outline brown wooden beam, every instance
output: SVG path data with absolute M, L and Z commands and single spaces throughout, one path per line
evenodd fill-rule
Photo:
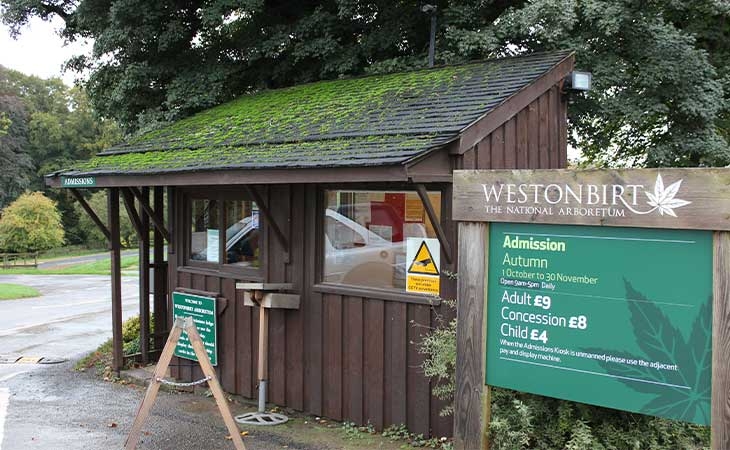
M 249 194 L 254 201 L 255 201 L 267 222 L 271 227 L 277 239 L 288 256 L 289 253 L 289 245 L 287 239 L 277 224 L 267 205 L 265 204 L 263 199 L 255 188 L 246 184 L 244 188 Z
M 488 261 L 488 223 L 459 223 L 459 260 L 457 298 L 458 297 L 456 347 L 458 358 L 455 370 L 456 388 L 454 399 L 454 450 L 485 450 L 489 448 L 486 425 L 490 420 L 490 390 L 485 384 L 485 354 L 486 344 L 484 335 L 486 331 L 486 277 Z
M 161 338 L 160 332 L 167 329 L 167 294 L 168 290 L 166 272 L 167 274 L 167 265 L 164 260 L 164 238 L 158 230 L 154 227 L 153 240 L 154 252 L 153 256 L 154 266 L 154 289 L 153 300 L 154 320 L 153 327 L 155 339 L 154 344 L 154 349 L 161 349 L 164 344 L 164 336 Z M 164 195 L 162 187 L 155 187 L 153 195 L 155 212 L 158 217 L 158 220 L 164 223 L 163 209 Z
M 423 184 L 415 184 L 417 192 L 425 208 L 427 214 L 435 230 L 440 243 L 441 244 L 442 251 L 449 265 L 453 262 L 453 256 L 451 246 L 449 241 L 438 217 L 428 195 L 426 188 Z
M 141 223 L 140 217 L 138 214 L 134 204 L 134 197 L 128 188 L 121 188 L 120 191 L 123 198 L 126 211 L 140 242 L 142 238 Z
M 139 244 L 139 296 L 140 342 L 141 362 L 144 364 L 148 364 L 150 335 L 150 279 L 149 275 L 150 263 L 150 232 L 149 234 L 150 221 L 147 213 L 143 210 L 140 215 L 139 219 L 140 223 Z M 143 187 L 141 192 L 144 199 L 149 199 L 149 187 Z M 132 204 L 133 206 L 133 198 L 131 193 L 128 193 Z
M 552 87 L 562 82 L 566 75 L 572 71 L 574 66 L 574 54 L 571 53 L 549 71 L 527 86 L 513 94 L 499 105 L 476 120 L 462 131 L 458 147 L 451 148 L 455 153 L 462 154 L 474 146 L 493 131 L 511 118 Z
M 109 229 L 111 236 L 111 288 L 112 312 L 112 330 L 113 350 L 112 369 L 118 373 L 123 367 L 122 315 L 121 269 L 121 256 L 119 204 L 119 188 L 110 188 L 108 191 L 108 215 Z
M 712 342 L 711 435 L 711 450 L 718 450 L 730 448 L 730 392 L 730 375 L 727 370 L 727 363 L 730 357 L 730 231 L 719 231 L 714 233 L 713 270 L 713 319 Z
M 75 198 L 104 235 L 106 237 L 107 241 L 111 241 L 111 235 L 109 230 L 105 224 L 101 221 L 97 215 L 83 197 L 78 190 L 74 189 L 70 189 L 70 192 Z
M 96 187 L 172 186 L 182 186 L 264 184 L 321 183 L 341 183 L 343 179 L 352 182 L 408 182 L 408 175 L 404 166 L 399 164 L 374 167 L 290 169 L 243 169 L 178 172 L 170 172 L 126 174 L 87 174 L 95 177 Z M 61 174 L 53 177 L 45 177 L 46 186 L 61 188 Z
M 148 215 L 152 222 L 159 231 L 162 234 L 166 241 L 170 242 L 170 236 L 164 225 L 163 221 L 156 215 L 152 208 L 149 204 L 149 199 L 144 199 L 139 189 L 135 187 L 131 187 L 129 188 L 140 203 L 141 206 Z

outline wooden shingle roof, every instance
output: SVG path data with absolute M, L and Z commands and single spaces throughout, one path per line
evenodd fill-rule
M 458 138 L 461 132 L 570 56 L 570 52 L 551 52 L 401 73 L 320 82 L 247 95 L 107 149 L 90 160 L 76 163 L 72 168 L 52 175 L 119 175 L 194 172 L 211 170 L 358 167 L 405 164 Z

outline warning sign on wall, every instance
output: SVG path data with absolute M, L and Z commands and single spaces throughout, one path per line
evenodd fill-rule
M 411 292 L 424 293 L 434 295 L 439 295 L 440 291 L 440 244 L 438 239 L 430 238 L 416 238 L 408 237 L 406 244 L 406 291 Z

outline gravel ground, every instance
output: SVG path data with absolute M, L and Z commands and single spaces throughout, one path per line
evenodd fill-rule
M 144 393 L 144 388 L 136 385 L 107 382 L 89 372 L 73 371 L 73 362 L 54 365 L 36 366 L 11 378 L 0 381 L 0 389 L 9 391 L 9 404 L 1 450 L 42 448 L 58 450 L 75 449 L 121 449 Z M 228 435 L 213 399 L 200 394 L 161 391 L 150 416 L 145 425 L 138 449 L 163 449 L 190 450 L 234 448 L 233 444 L 224 438 Z M 375 448 L 392 450 L 404 448 L 402 442 L 391 442 L 378 435 L 361 434 L 353 436 L 343 432 L 341 424 L 292 413 L 292 420 L 287 424 L 275 427 L 241 427 L 249 434 L 243 439 L 248 450 L 289 449 L 312 450 Z M 234 415 L 254 410 L 254 405 L 234 397 L 230 405 Z

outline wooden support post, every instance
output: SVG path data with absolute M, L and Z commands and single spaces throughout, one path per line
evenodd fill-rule
M 154 253 L 153 257 L 154 265 L 154 293 L 153 298 L 154 320 L 153 328 L 155 336 L 160 336 L 161 332 L 167 329 L 167 267 L 164 256 L 164 239 L 161 233 L 154 227 L 153 243 L 154 247 Z M 154 188 L 154 209 L 159 221 L 164 224 L 164 201 L 163 188 L 159 186 Z M 164 340 L 159 337 L 155 337 L 154 347 L 157 351 L 162 347 Z
M 454 400 L 454 443 L 457 450 L 488 449 L 487 428 L 490 419 L 490 397 L 489 390 L 485 385 L 485 372 L 486 344 L 485 340 L 486 314 L 488 227 L 487 223 L 463 223 L 459 224 L 459 242 L 457 330 L 457 342 L 456 389 Z
M 149 302 L 150 292 L 150 247 L 149 218 L 146 211 L 142 210 L 139 216 L 140 228 L 139 253 L 139 287 L 140 329 L 140 341 L 141 363 L 147 365 L 149 358 L 150 326 L 150 306 Z M 143 198 L 149 199 L 149 187 L 142 187 L 142 194 Z
M 183 318 L 179 317 L 175 321 L 143 400 L 138 408 L 132 427 L 124 446 L 124 450 L 135 450 L 142 431 L 142 427 L 150 412 L 160 388 L 161 382 L 165 375 L 174 353 L 175 348 L 183 330 L 187 332 L 192 345 L 220 411 L 233 443 L 237 450 L 246 450 L 237 425 L 232 415 L 224 394 L 222 390 L 196 327 L 190 317 Z
M 711 449 L 716 450 L 725 450 L 730 448 L 730 374 L 727 365 L 730 360 L 730 231 L 718 231 L 714 233 L 713 316 L 712 371 L 711 428 Z
M 454 261 L 450 242 L 446 234 L 431 202 L 424 184 L 416 184 L 415 186 L 418 194 L 423 204 L 430 221 L 436 233 L 444 255 L 448 264 L 450 264 Z
M 129 188 L 139 202 L 142 208 L 147 214 L 155 226 L 168 242 L 170 240 L 168 232 L 164 226 L 164 223 L 160 220 L 158 220 L 158 217 L 152 209 L 149 203 L 149 198 L 144 198 L 141 192 L 138 188 L 133 187 Z
M 261 291 L 254 291 L 251 298 L 258 304 L 259 310 L 259 321 L 258 358 L 258 369 L 257 371 L 259 384 L 258 401 L 258 412 L 262 414 L 266 410 L 268 374 L 268 349 L 269 311 L 261 303 Z
M 268 206 L 264 201 L 263 198 L 253 186 L 244 185 L 244 188 L 257 205 L 258 207 L 280 244 L 283 248 L 287 255 L 287 260 L 290 250 L 288 240 L 275 220 Z
M 122 318 L 121 266 L 120 220 L 119 211 L 119 188 L 111 187 L 108 191 L 108 219 L 110 235 L 111 263 L 111 289 L 112 311 L 112 330 L 113 352 L 112 369 L 118 373 L 121 369 L 123 365 Z
M 121 194 L 124 201 L 125 208 L 127 212 L 129 219 L 133 226 L 137 235 L 139 240 L 141 241 L 141 225 L 140 218 L 134 205 L 134 197 L 128 188 L 121 188 Z

